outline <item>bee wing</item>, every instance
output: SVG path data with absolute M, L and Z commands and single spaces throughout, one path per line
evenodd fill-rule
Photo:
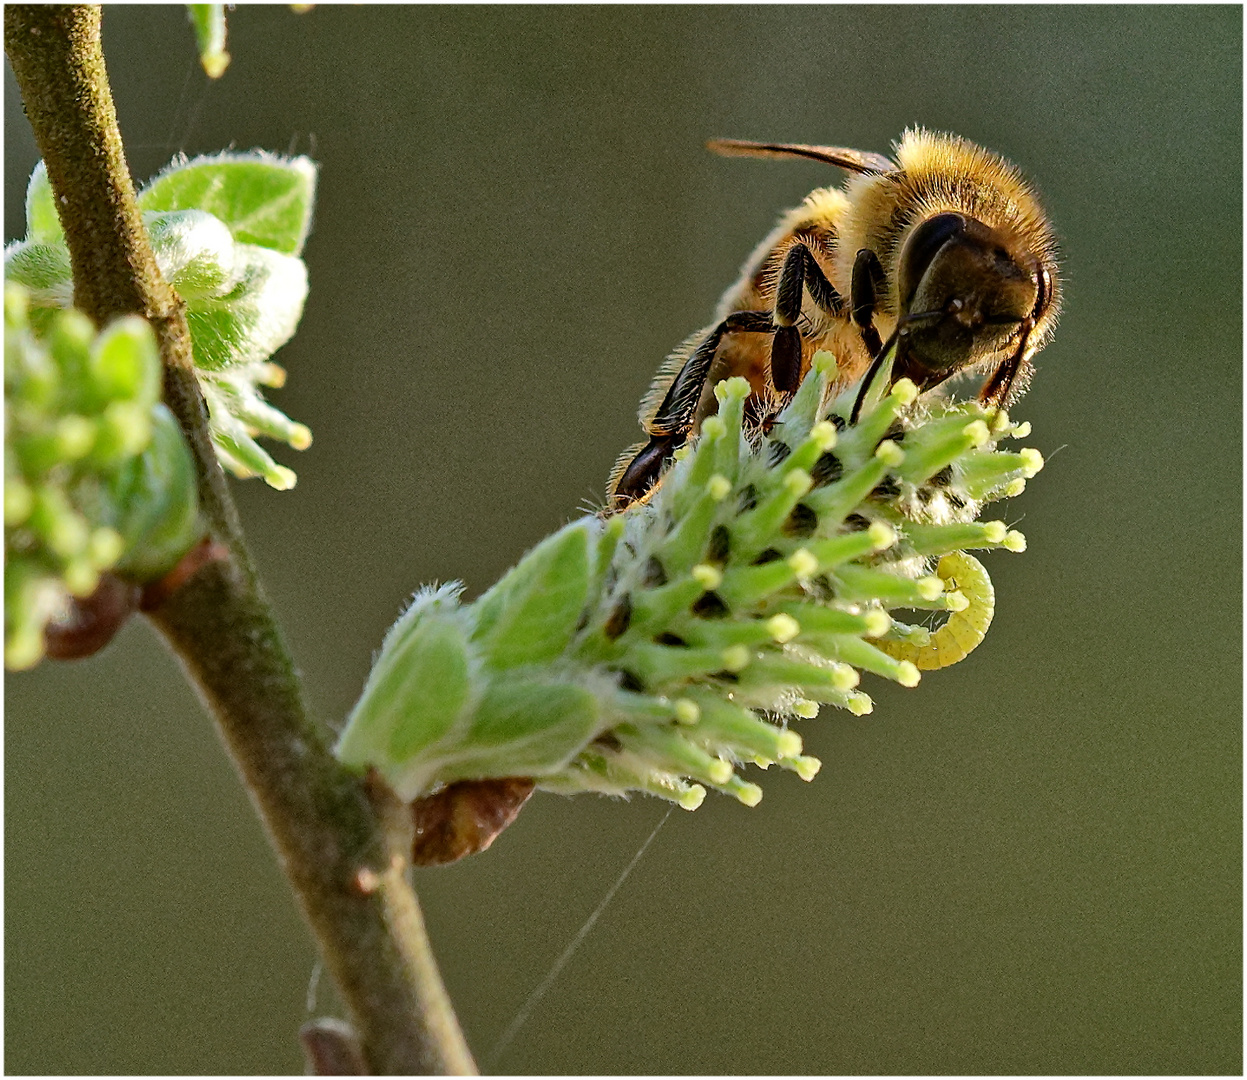
M 708 149 L 725 156 L 770 157 L 800 157 L 829 163 L 852 172 L 879 175 L 897 171 L 899 167 L 895 162 L 881 154 L 849 148 L 799 144 L 767 143 L 730 139 L 714 139 L 707 142 Z

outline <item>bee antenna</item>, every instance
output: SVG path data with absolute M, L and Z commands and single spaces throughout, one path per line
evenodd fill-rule
M 898 321 L 898 326 L 884 343 L 876 355 L 863 379 L 850 416 L 850 424 L 857 423 L 869 389 L 879 372 L 884 360 L 895 345 L 898 339 L 900 327 Z

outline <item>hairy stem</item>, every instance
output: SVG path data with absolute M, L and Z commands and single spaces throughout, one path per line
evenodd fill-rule
M 377 1073 L 474 1073 L 475 1066 L 437 972 L 414 893 L 405 879 L 401 819 L 375 790 L 340 766 L 330 753 L 328 732 L 308 715 L 292 659 L 247 554 L 230 495 L 212 450 L 205 407 L 191 365 L 190 341 L 182 303 L 157 271 L 125 160 L 100 44 L 101 9 L 94 6 L 7 5 L 4 14 L 5 46 L 53 189 L 74 269 L 75 305 L 99 323 L 135 311 L 153 321 L 165 363 L 165 393 L 197 457 L 202 505 L 219 552 L 147 614 L 178 655 L 209 708 L 267 830 L 358 1033 L 368 1065 Z

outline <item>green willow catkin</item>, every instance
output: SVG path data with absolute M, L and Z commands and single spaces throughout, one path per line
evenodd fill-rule
M 746 430 L 742 412 L 749 385 L 737 377 L 715 387 L 720 406 L 670 469 L 652 500 L 614 517 L 577 520 L 544 541 L 478 600 L 464 605 L 457 583 L 421 591 L 389 633 L 336 749 L 344 763 L 376 767 L 403 799 L 416 799 L 457 780 L 529 776 L 547 791 L 654 794 L 693 810 L 711 787 L 754 806 L 762 791 L 738 772 L 742 764 L 777 765 L 810 780 L 820 768 L 789 723 L 814 716 L 825 703 L 862 715 L 874 707 L 859 685 L 863 671 L 914 687 L 934 648 L 970 641 L 961 631 L 983 621 L 986 574 L 966 591 L 948 590 L 931 563 L 967 548 L 1023 550 L 1024 539 L 997 521 L 975 522 L 982 503 L 1018 493 L 1043 462 L 1036 451 L 997 451 L 997 441 L 1030 433 L 998 410 L 948 400 L 920 401 L 907 379 L 868 404 L 856 425 L 847 424 L 857 387 L 830 401 L 835 359 L 821 352 L 793 402 L 761 430 Z M 945 612 L 957 622 L 944 638 L 893 621 L 891 609 Z

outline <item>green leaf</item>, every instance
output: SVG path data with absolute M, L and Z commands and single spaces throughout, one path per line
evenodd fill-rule
M 489 686 L 473 714 L 472 728 L 457 741 L 454 754 L 443 750 L 448 761 L 438 772 L 439 779 L 448 780 L 484 776 L 538 776 L 559 770 L 578 754 L 600 729 L 601 707 L 596 694 L 581 686 L 543 681 L 500 678 Z
M 452 727 L 468 694 L 468 662 L 465 642 L 460 627 L 450 622 L 436 622 L 425 626 L 403 651 L 409 668 L 402 674 L 406 691 L 388 740 L 389 758 L 396 763 L 401 763 L 441 737 Z
M 87 369 L 90 374 L 94 392 L 101 401 L 122 400 L 132 401 L 145 407 L 155 404 L 159 399 L 161 387 L 161 364 L 157 345 L 149 324 L 139 316 L 126 316 L 111 323 L 91 342 Z
M 560 655 L 569 643 L 582 614 L 590 583 L 589 531 L 596 528 L 596 519 L 586 519 L 569 525 L 540 544 L 477 602 L 478 618 L 474 639 L 480 646 L 486 662 L 499 669 L 546 662 Z
M 200 538 L 203 532 L 198 517 L 194 463 L 177 421 L 164 405 L 156 405 L 152 411 L 152 440 L 150 446 L 123 471 L 110 486 L 108 493 L 117 515 L 113 523 L 125 542 L 125 553 L 116 567 L 119 572 L 137 582 L 154 581 L 165 575 Z
M 436 597 L 418 602 L 391 632 L 335 750 L 345 764 L 375 764 L 382 767 L 398 767 L 420 751 L 442 740 L 452 729 L 469 695 L 469 659 L 464 632 L 458 620 L 439 611 Z
M 30 292 L 30 304 L 35 307 L 70 307 L 73 295 L 72 272 L 68 252 L 63 243 L 46 243 L 42 241 L 20 241 L 9 245 L 4 252 L 6 280 L 26 287 Z
M 95 338 L 95 328 L 88 316 L 73 308 L 60 312 L 45 340 L 45 344 L 59 370 L 62 389 L 60 408 L 76 409 L 88 408 L 101 402 L 90 374 L 90 349 Z
M 26 240 L 44 243 L 64 243 L 64 236 L 45 166 L 42 159 L 36 166 L 29 180 L 26 197 Z
M 301 253 L 310 225 L 316 182 L 316 165 L 306 157 L 287 158 L 259 151 L 248 153 L 207 156 L 173 164 L 156 177 L 137 197 L 143 211 L 165 211 L 193 209 L 207 211 L 225 223 L 237 241 L 292 255 Z
M 167 212 L 151 212 L 143 214 L 160 271 L 181 297 L 191 303 L 206 297 L 218 297 L 229 291 L 238 281 L 236 244 L 228 228 L 214 215 L 197 209 Z
M 302 312 L 308 289 L 307 270 L 301 259 L 255 246 L 240 244 L 235 247 L 237 283 L 224 295 L 199 297 L 187 312 L 196 367 L 211 372 L 266 360 L 293 336 Z
M 187 4 L 188 13 L 196 34 L 202 67 L 209 77 L 215 79 L 222 75 L 230 63 L 230 55 L 225 51 L 226 31 L 224 4 Z

